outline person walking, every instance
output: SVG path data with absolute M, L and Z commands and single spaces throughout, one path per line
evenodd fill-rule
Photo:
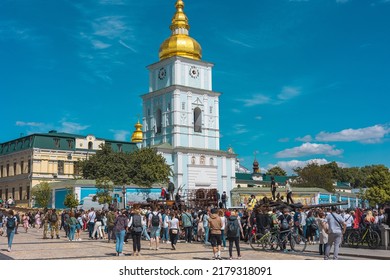
M 72 210 L 69 214 L 69 216 L 65 222 L 67 225 L 69 229 L 68 238 L 69 241 L 77 241 L 75 240 L 76 224 L 78 223 L 76 217 L 75 219 L 75 215 L 73 211 Z
M 123 249 L 124 239 L 127 228 L 129 222 L 126 211 L 122 211 L 121 215 L 118 215 L 115 220 L 114 225 L 114 229 L 113 229 L 116 239 L 116 255 L 119 256 L 124 256 L 123 251 Z
M 56 209 L 52 209 L 49 218 L 51 237 L 52 240 L 54 238 L 54 234 L 56 234 L 56 238 L 59 239 L 60 239 L 59 232 L 59 220 L 58 216 L 56 212 Z
M 232 260 L 233 258 L 233 244 L 235 245 L 237 253 L 237 258 L 241 260 L 240 243 L 240 233 L 243 238 L 244 236 L 243 229 L 239 219 L 238 219 L 236 210 L 231 212 L 232 213 L 228 212 L 226 214 L 227 219 L 226 230 L 227 234 L 227 238 L 229 242 L 229 259 Z
M 15 230 L 17 226 L 17 219 L 15 215 L 13 210 L 9 210 L 8 212 L 8 216 L 7 216 L 5 221 L 8 244 L 8 248 L 7 251 L 10 252 L 11 252 L 12 245 L 14 236 L 15 234 Z
M 336 260 L 338 259 L 339 249 L 342 239 L 343 234 L 346 228 L 346 223 L 345 223 L 343 218 L 337 212 L 336 214 L 337 208 L 336 206 L 331 206 L 331 210 L 329 214 L 327 215 L 326 220 L 326 221 L 328 225 L 328 246 L 326 246 L 325 251 L 324 259 L 327 260 L 329 259 L 330 251 L 333 244 L 334 248 L 333 259 Z
M 177 217 L 177 213 L 176 211 L 172 211 L 172 216 L 168 223 L 169 223 L 169 235 L 171 243 L 172 249 L 172 250 L 176 250 L 176 245 L 178 240 L 179 232 L 179 221 Z
M 96 217 L 96 212 L 94 211 L 94 207 L 92 207 L 89 212 L 87 216 L 87 224 L 89 236 L 89 239 L 93 239 L 93 235 L 92 234 L 94 230 L 95 223 Z
M 328 227 L 327 223 L 325 219 L 325 215 L 323 211 L 321 211 L 318 213 L 318 217 L 316 219 L 317 225 L 318 223 L 319 237 L 319 254 L 322 255 L 325 253 L 328 241 L 328 235 L 327 230 L 328 232 Z

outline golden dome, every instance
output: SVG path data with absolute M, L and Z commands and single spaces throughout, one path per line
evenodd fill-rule
M 139 121 L 135 124 L 135 126 L 136 130 L 133 133 L 131 138 L 131 142 L 140 143 L 143 141 L 143 137 L 142 126 Z
M 159 56 L 160 60 L 174 56 L 180 56 L 189 58 L 197 60 L 200 60 L 202 56 L 202 50 L 200 44 L 194 39 L 189 36 L 189 28 L 188 19 L 183 10 L 184 6 L 184 2 L 182 0 L 178 0 L 175 5 L 176 9 L 176 12 L 172 19 L 172 23 L 170 27 L 172 32 L 171 36 L 167 39 L 161 44 L 159 52 Z

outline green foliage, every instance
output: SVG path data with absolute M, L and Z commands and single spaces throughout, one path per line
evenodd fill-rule
M 266 175 L 275 176 L 287 176 L 287 172 L 285 170 L 278 166 L 275 166 L 273 167 L 267 171 Z
M 129 175 L 133 183 L 139 186 L 146 187 L 150 187 L 156 183 L 165 183 L 169 180 L 167 179 L 172 175 L 172 171 L 170 167 L 166 162 L 164 157 L 160 154 L 158 154 L 156 150 L 151 148 L 142 148 L 131 153 L 129 166 L 131 167 L 129 171 Z
M 109 145 L 101 145 L 101 150 L 98 151 L 88 159 L 80 163 L 80 167 L 84 178 L 89 179 L 93 179 L 97 181 L 98 193 L 97 191 L 96 198 L 100 204 L 107 203 L 111 203 L 111 193 L 113 190 L 113 185 L 120 186 L 134 184 L 141 187 L 150 187 L 156 183 L 166 183 L 172 172 L 169 166 L 162 155 L 158 154 L 156 150 L 151 148 L 145 148 L 128 153 L 120 152 L 114 152 Z
M 368 188 L 364 194 L 362 198 L 369 201 L 370 206 L 382 205 L 383 204 L 390 201 L 390 194 L 389 189 L 382 188 L 377 186 L 373 186 L 375 187 Z
M 316 163 L 311 163 L 306 166 L 302 168 L 301 167 L 294 169 L 299 178 L 298 182 L 293 185 L 300 187 L 313 187 L 322 188 L 330 192 L 335 192 L 335 189 L 333 185 L 332 172 L 330 168 L 325 167 L 321 166 Z
M 31 194 L 34 198 L 35 196 L 35 204 L 39 207 L 47 207 L 49 204 L 51 200 L 51 189 L 48 183 L 49 182 L 43 182 L 33 187 L 31 191 Z
M 64 205 L 68 208 L 72 209 L 77 207 L 79 205 L 79 201 L 75 196 L 74 190 L 69 188 L 64 200 Z

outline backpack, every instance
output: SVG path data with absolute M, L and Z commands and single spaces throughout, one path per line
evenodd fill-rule
M 316 221 L 313 221 L 310 226 L 312 228 L 310 229 L 314 231 L 318 230 L 318 225 Z
M 152 226 L 157 227 L 160 225 L 160 218 L 158 214 L 156 216 L 152 211 L 152 217 L 151 222 Z
M 230 220 L 228 221 L 227 230 L 227 236 L 230 237 L 236 237 L 239 229 L 238 220 L 236 219 L 234 220 Z
M 287 219 L 287 217 L 284 217 L 281 223 L 281 230 L 285 230 L 289 229 L 289 223 Z
M 133 218 L 132 223 L 132 230 L 135 232 L 142 232 L 142 223 L 141 216 L 139 215 L 135 215 L 131 218 Z
M 15 217 L 9 217 L 8 216 L 7 221 L 6 227 L 9 229 L 14 229 L 16 226 L 16 222 Z
M 56 214 L 54 213 L 52 213 L 49 217 L 49 221 L 53 223 L 57 222 L 58 220 L 58 218 Z

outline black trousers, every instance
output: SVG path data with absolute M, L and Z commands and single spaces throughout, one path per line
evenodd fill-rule
M 141 233 L 143 232 L 132 232 L 133 246 L 133 252 L 140 252 L 141 250 Z
M 229 245 L 229 255 L 231 258 L 233 254 L 232 250 L 233 252 L 233 242 L 235 246 L 237 251 L 238 257 L 240 257 L 241 256 L 240 251 L 240 238 L 238 237 L 228 237 Z

